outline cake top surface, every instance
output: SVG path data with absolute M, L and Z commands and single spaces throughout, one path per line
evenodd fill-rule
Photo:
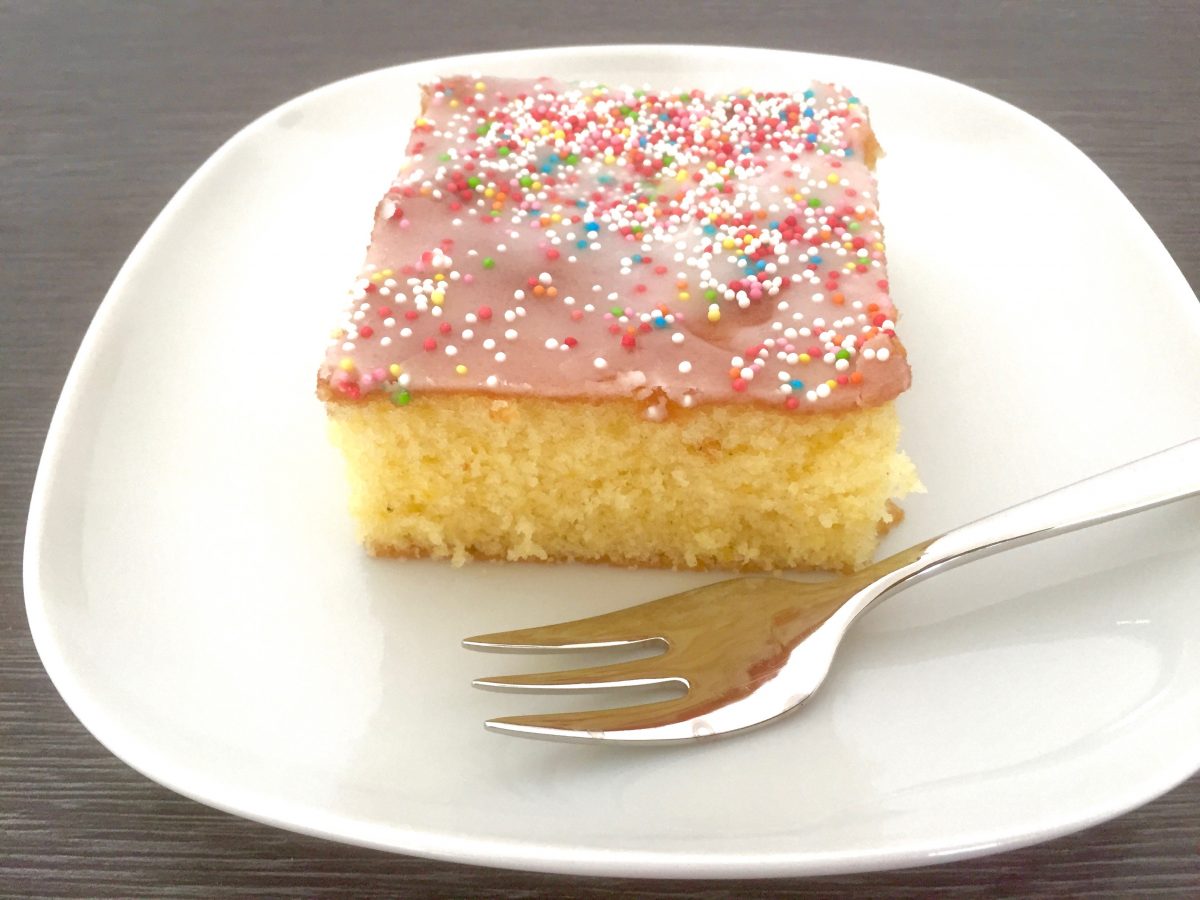
M 863 105 L 843 87 L 816 83 L 801 93 L 747 91 L 722 95 L 462 76 L 427 85 L 402 169 L 378 205 L 366 263 L 350 292 L 344 322 L 333 332 L 320 376 L 321 394 L 336 402 L 384 392 L 400 405 L 425 392 L 473 392 L 590 399 L 630 396 L 643 400 L 650 418 L 666 415 L 670 406 L 752 401 L 801 412 L 849 409 L 888 401 L 909 386 L 909 368 L 895 330 L 872 165 L 877 148 Z

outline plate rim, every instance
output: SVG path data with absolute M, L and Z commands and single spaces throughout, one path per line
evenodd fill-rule
M 634 43 L 543 46 L 425 58 L 354 74 L 303 92 L 258 115 L 219 145 L 179 187 L 141 235 L 106 291 L 76 351 L 49 424 L 30 499 L 22 564 L 26 612 L 34 644 L 47 674 L 71 712 L 108 751 L 150 780 L 204 805 L 285 830 L 381 850 L 460 863 L 565 874 L 695 879 L 829 875 L 904 868 L 967 859 L 1030 845 L 1079 831 L 1123 814 L 1165 794 L 1200 769 L 1200 745 L 1190 757 L 1180 752 L 1176 768 L 1157 768 L 1158 777 L 1143 779 L 1143 788 L 1116 802 L 1076 806 L 1076 814 L 1054 817 L 1052 824 L 991 836 L 972 834 L 968 842 L 953 846 L 917 841 L 871 852 L 701 853 L 655 850 L 609 850 L 545 844 L 536 841 L 463 836 L 405 826 L 374 824 L 312 805 L 261 797 L 239 788 L 222 787 L 213 777 L 172 762 L 153 746 L 123 732 L 118 718 L 109 714 L 76 679 L 56 637 L 42 576 L 53 487 L 63 454 L 66 434 L 78 417 L 82 383 L 93 366 L 132 274 L 140 267 L 161 229 L 237 147 L 290 109 L 383 74 L 441 66 L 457 68 L 488 65 L 528 57 L 582 53 L 630 57 L 715 51 L 723 54 L 755 52 L 869 65 L 939 81 L 1014 113 L 1048 137 L 1066 144 L 1120 196 L 1141 224 L 1140 235 L 1168 264 L 1169 276 L 1190 296 L 1193 290 L 1159 238 L 1124 192 L 1082 150 L 1045 122 L 1005 100 L 954 79 L 895 63 L 842 55 L 773 48 L 681 43 Z M 1192 319 L 1200 335 L 1200 304 Z

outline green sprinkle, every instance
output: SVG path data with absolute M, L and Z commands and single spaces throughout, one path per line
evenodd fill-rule
M 522 176 L 519 180 L 519 184 L 523 187 L 529 187 L 533 184 L 533 179 L 528 176 Z
M 836 357 L 838 359 L 849 359 L 850 355 L 849 350 L 842 349 L 837 352 Z
M 469 187 L 474 188 L 478 187 L 481 182 L 480 178 L 476 176 L 470 176 L 467 181 Z
M 620 316 L 624 315 L 624 311 L 622 307 L 613 305 L 615 306 L 610 308 L 610 312 L 615 316 Z
M 495 264 L 495 260 L 490 257 L 486 257 L 482 260 L 482 264 L 485 269 L 490 269 L 494 268 Z
M 390 400 L 394 405 L 401 406 L 408 405 L 411 400 L 411 395 L 408 390 L 404 390 L 402 389 L 391 394 Z
M 500 157 L 507 157 L 511 152 L 510 148 L 506 147 L 500 147 L 497 152 Z
M 808 200 L 808 206 L 811 208 L 817 208 L 822 205 L 822 201 L 819 198 L 813 197 Z
M 567 156 L 566 161 L 566 165 L 576 165 L 579 160 L 578 154 L 572 153 Z
M 712 288 L 706 290 L 704 295 L 706 300 L 713 300 L 717 299 L 718 294 L 716 290 Z

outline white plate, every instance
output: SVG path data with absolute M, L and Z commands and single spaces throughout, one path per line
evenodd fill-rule
M 1194 501 L 964 568 L 896 597 L 860 623 L 821 694 L 803 711 L 770 728 L 722 743 L 637 750 L 536 743 L 484 733 L 486 716 L 562 706 L 565 701 L 474 692 L 469 678 L 530 664 L 459 649 L 463 635 L 609 610 L 716 577 L 575 567 L 471 566 L 368 560 L 352 540 L 340 471 L 313 394 L 315 366 L 367 237 L 372 207 L 397 165 L 421 80 L 447 72 L 532 73 L 671 85 L 801 87 L 811 76 L 848 83 L 867 101 L 889 155 L 880 167 L 883 210 L 916 386 L 902 401 L 905 443 L 929 487 L 888 542 L 893 549 L 1063 483 L 1200 434 L 1200 307 L 1162 246 L 1120 192 L 1069 142 L 1018 109 L 957 83 L 894 66 L 835 57 L 729 48 L 597 47 L 474 56 L 398 67 L 339 82 L 285 104 L 242 130 L 188 181 L 139 243 L 100 308 L 72 369 L 50 431 L 31 507 L 25 572 L 29 620 L 48 673 L 77 716 L 113 752 L 149 777 L 200 801 L 265 822 L 346 841 L 465 862 L 556 871 L 659 876 L 744 876 L 825 873 L 920 864 L 1031 843 L 1119 814 L 1167 790 L 1200 766 L 1200 558 Z

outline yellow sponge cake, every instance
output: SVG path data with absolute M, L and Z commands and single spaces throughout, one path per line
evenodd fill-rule
M 370 249 L 319 373 L 318 391 L 347 464 L 353 509 L 365 547 L 376 555 L 598 561 L 635 565 L 748 569 L 853 568 L 870 561 L 880 532 L 899 514 L 894 502 L 917 485 L 913 466 L 897 449 L 899 428 L 892 400 L 910 384 L 905 350 L 897 338 L 872 169 L 878 149 L 862 104 L 841 87 L 817 83 L 803 93 L 649 91 L 526 80 L 455 77 L 427 86 L 402 170 L 377 208 Z

